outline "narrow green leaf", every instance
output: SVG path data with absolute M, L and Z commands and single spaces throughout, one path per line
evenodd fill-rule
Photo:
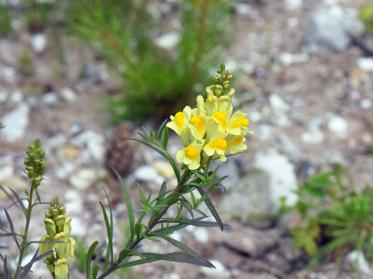
M 91 275 L 93 275 L 91 269 L 91 260 L 95 250 L 99 243 L 100 242 L 96 241 L 92 243 L 89 248 L 85 258 L 85 266 L 86 278 L 89 279 L 96 279 Z
M 211 213 L 215 219 L 222 231 L 224 230 L 224 225 L 218 213 L 213 204 L 207 195 L 204 200 L 205 203 L 209 209 Z M 203 196 L 205 195 L 205 191 L 203 189 L 199 188 L 197 188 L 202 197 Z
M 167 150 L 168 143 L 169 137 L 169 132 L 167 127 L 163 129 L 160 140 L 161 145 L 164 150 Z
M 107 257 L 105 257 L 105 258 L 107 262 L 110 255 L 110 264 L 111 262 L 112 264 L 114 255 L 113 250 L 113 230 L 111 222 L 110 223 L 109 218 L 105 208 L 101 201 L 99 203 L 101 207 L 105 225 L 106 229 L 107 237 L 108 241 L 107 250 Z
M 138 255 L 146 259 L 150 262 L 151 261 L 157 261 L 161 260 L 174 262 L 178 262 L 191 264 L 200 266 L 209 267 L 209 268 L 214 267 L 210 262 L 206 262 L 206 260 L 201 260 L 200 258 L 187 254 L 183 252 L 175 252 L 171 253 L 164 254 L 150 253 L 139 253 Z M 123 267 L 127 267 L 132 265 L 127 265 L 131 263 L 129 261 L 128 263 L 124 263 Z
M 123 192 L 124 198 L 126 204 L 128 215 L 130 230 L 131 240 L 133 240 L 135 235 L 135 219 L 133 206 L 126 186 L 122 178 L 117 171 L 113 168 L 112 168 L 117 177 L 118 181 L 120 182 L 121 188 Z
M 214 265 L 210 262 L 199 255 L 193 250 L 192 249 L 181 242 L 175 239 L 165 236 L 159 236 L 164 239 L 170 243 L 174 246 L 179 249 L 186 254 L 199 261 L 199 263 L 198 265 L 209 267 L 214 267 Z

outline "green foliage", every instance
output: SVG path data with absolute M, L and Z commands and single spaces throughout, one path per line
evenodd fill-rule
M 368 187 L 359 193 L 354 191 L 349 178 L 341 167 L 336 166 L 333 170 L 319 174 L 310 178 L 297 193 L 299 200 L 293 207 L 286 209 L 299 216 L 299 222 L 291 231 L 293 235 L 295 245 L 300 248 L 304 249 L 311 258 L 311 262 L 315 263 L 324 259 L 338 259 L 353 250 L 362 251 L 368 259 L 373 260 L 373 189 Z
M 31 76 L 33 72 L 33 59 L 31 51 L 28 49 L 24 49 L 21 54 L 19 60 L 19 69 L 22 74 L 26 76 Z
M 26 157 L 24 163 L 26 173 L 30 181 L 32 188 L 36 189 L 41 183 L 43 179 L 43 175 L 45 174 L 47 163 L 45 159 L 45 153 L 41 145 L 41 140 L 37 139 L 29 146 L 26 153 Z
M 3 36 L 8 35 L 12 30 L 12 18 L 10 6 L 5 4 L 0 4 L 0 37 Z
M 122 78 L 124 86 L 124 92 L 110 100 L 110 106 L 114 121 L 120 121 L 124 119 L 139 119 L 151 116 L 159 119 L 163 119 L 193 99 L 193 92 L 196 86 L 205 84 L 212 66 L 219 57 L 217 49 L 224 44 L 224 28 L 227 24 L 229 12 L 228 2 L 224 0 L 213 1 L 207 0 L 181 1 L 178 13 L 180 21 L 180 27 L 176 30 L 180 36 L 175 50 L 166 50 L 159 47 L 155 44 L 155 35 L 162 27 L 162 21 L 156 19 L 149 11 L 151 7 L 145 0 L 136 1 L 96 0 L 84 0 L 80 1 L 72 1 L 68 13 L 71 30 L 80 37 L 92 42 L 98 49 L 105 60 L 118 75 Z
M 369 3 L 365 3 L 367 4 L 362 5 L 359 12 L 359 17 L 365 26 L 366 30 L 369 32 L 373 32 L 373 4 Z

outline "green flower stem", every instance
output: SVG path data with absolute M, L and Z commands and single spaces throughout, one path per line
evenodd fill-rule
M 157 224 L 158 222 L 173 204 L 171 203 L 162 209 L 154 219 L 154 221 L 152 222 L 144 233 L 144 235 L 131 242 L 127 245 L 126 252 L 105 271 L 96 279 L 102 279 L 106 277 L 117 269 L 125 260 L 129 255 L 139 244 L 142 240 L 146 238 L 146 237 Z M 175 189 L 168 198 L 172 200 L 178 196 L 184 187 L 186 182 L 190 179 L 192 172 L 188 169 L 186 169 L 181 177 L 180 181 Z
M 22 236 L 22 243 L 20 248 L 20 252 L 19 256 L 16 270 L 15 275 L 15 279 L 17 279 L 20 272 L 23 259 L 28 243 L 27 241 L 29 228 L 31 220 L 33 205 L 33 199 L 34 187 L 30 187 L 30 190 L 28 198 L 28 206 L 26 212 L 26 222 Z

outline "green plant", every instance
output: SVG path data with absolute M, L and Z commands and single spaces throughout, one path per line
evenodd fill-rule
M 7 220 L 9 229 L 8 230 L 1 228 L 0 238 L 11 237 L 18 248 L 19 254 L 14 272 L 10 268 L 8 265 L 7 257 L 0 253 L 0 258 L 3 262 L 4 274 L 4 279 L 12 278 L 16 279 L 20 278 L 24 278 L 31 269 L 34 263 L 51 254 L 51 250 L 40 255 L 37 250 L 29 263 L 23 266 L 23 261 L 31 244 L 39 243 L 39 241 L 29 241 L 28 238 L 29 229 L 32 217 L 32 212 L 34 207 L 43 204 L 38 193 L 38 189 L 43 179 L 46 169 L 46 163 L 44 151 L 43 151 L 40 140 L 35 140 L 28 148 L 24 162 L 25 172 L 28 178 L 30 187 L 26 192 L 26 196 L 22 197 L 16 192 L 10 188 L 6 189 L 0 185 L 0 188 L 12 202 L 11 206 L 16 205 L 20 208 L 25 218 L 25 225 L 22 233 L 15 232 L 15 227 L 10 214 L 8 213 L 9 207 L 3 209 Z
M 181 1 L 179 8 L 180 27 L 175 30 L 179 39 L 175 49 L 170 51 L 159 47 L 155 42 L 156 30 L 162 29 L 162 21 L 157 21 L 149 11 L 150 7 L 147 1 L 84 0 L 80 1 L 72 1 L 68 13 L 71 30 L 80 37 L 94 43 L 104 59 L 123 80 L 124 92 L 112 98 L 110 102 L 110 109 L 113 114 L 113 120 L 117 122 L 126 119 L 139 119 L 149 117 L 164 119 L 171 112 L 177 111 L 186 103 L 190 103 L 197 88 L 203 88 L 213 65 L 219 57 L 218 47 L 224 44 L 224 28 L 227 24 L 229 10 L 228 1 L 194 0 Z
M 4 36 L 8 34 L 12 31 L 12 18 L 10 6 L 6 4 L 1 4 L 0 2 L 0 36 Z
M 373 4 L 369 3 L 365 3 L 367 4 L 362 5 L 359 12 L 359 17 L 360 19 L 363 23 L 365 27 L 368 32 L 373 32 Z
M 214 267 L 209 261 L 199 255 L 188 246 L 172 237 L 172 233 L 189 226 L 204 227 L 218 227 L 222 230 L 228 227 L 222 221 L 209 195 L 216 188 L 222 186 L 223 177 L 218 177 L 212 163 L 217 160 L 224 161 L 230 156 L 246 150 L 245 137 L 248 132 L 249 121 L 244 113 L 233 109 L 232 98 L 235 92 L 230 86 L 231 75 L 222 65 L 214 79 L 214 84 L 206 88 L 207 96 L 197 95 L 195 109 L 187 106 L 162 124 L 159 130 L 141 133 L 139 138 L 133 139 L 153 149 L 166 159 L 173 169 L 178 186 L 170 188 L 165 181 L 156 196 L 144 192 L 142 188 L 138 187 L 140 201 L 138 211 L 134 206 L 127 188 L 121 177 L 117 174 L 123 193 L 128 215 L 129 235 L 116 254 L 115 250 L 114 219 L 110 200 L 106 192 L 107 206 L 100 202 L 106 233 L 106 241 L 101 245 L 95 240 L 87 249 L 80 243 L 77 252 L 80 269 L 84 264 L 84 271 L 87 279 L 103 279 L 115 272 L 134 266 L 161 260 L 186 263 L 208 267 Z M 65 215 L 65 208 L 55 199 L 50 203 L 41 202 L 38 192 L 38 188 L 42 182 L 46 167 L 44 156 L 40 141 L 36 140 L 28 149 L 25 161 L 25 169 L 30 182 L 30 189 L 25 198 L 11 189 L 1 188 L 15 204 L 20 206 L 26 217 L 26 224 L 23 233 L 15 233 L 13 222 L 7 210 L 4 208 L 9 224 L 9 231 L 2 228 L 1 237 L 12 237 L 19 248 L 18 264 L 13 276 L 8 264 L 8 258 L 1 253 L 0 257 L 4 264 L 5 279 L 22 279 L 36 261 L 44 259 L 53 278 L 58 279 L 68 279 L 69 265 L 73 258 L 75 241 L 70 237 L 71 225 L 70 218 Z M 28 241 L 28 233 L 33 206 L 49 203 L 49 208 L 44 219 L 47 234 L 38 241 Z M 146 252 L 138 247 L 144 240 L 153 241 L 163 240 L 174 246 L 178 251 L 165 254 Z M 168 151 L 169 128 L 180 136 L 184 146 L 177 154 L 175 159 Z M 40 255 L 36 251 L 31 261 L 24 266 L 22 262 L 28 246 L 33 243 L 39 243 Z M 206 220 L 207 216 L 201 209 L 202 202 L 206 205 L 215 221 Z M 27 206 L 23 205 L 23 200 L 28 201 Z
M 311 263 L 316 263 L 321 260 L 328 259 L 337 260 L 354 250 L 361 251 L 369 260 L 373 260 L 373 190 L 367 186 L 362 192 L 355 192 L 352 188 L 351 181 L 343 168 L 336 166 L 333 170 L 316 175 L 310 178 L 297 193 L 299 200 L 293 207 L 287 209 L 299 216 L 300 222 L 296 226 L 291 229 L 294 239 L 295 245 L 305 250 L 311 257 Z

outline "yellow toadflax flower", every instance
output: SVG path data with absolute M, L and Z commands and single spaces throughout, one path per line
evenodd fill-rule
M 221 161 L 225 161 L 226 159 L 226 153 L 228 146 L 227 140 L 221 135 L 217 135 L 209 141 L 205 146 L 203 149 L 205 152 L 207 156 L 212 157 L 216 155 Z
M 176 158 L 178 162 L 187 165 L 190 170 L 195 170 L 199 168 L 200 166 L 201 160 L 201 156 L 202 144 L 198 144 L 194 143 L 187 146 L 181 150 L 176 154 Z
M 200 95 L 196 97 L 196 108 L 185 107 L 183 111 L 177 113 L 169 118 L 172 120 L 166 126 L 175 131 L 181 138 L 184 144 L 184 148 L 177 152 L 177 161 L 185 165 L 191 170 L 195 170 L 201 167 L 202 162 L 207 162 L 207 159 L 219 159 L 225 162 L 227 154 L 236 154 L 246 149 L 245 137 L 248 132 L 249 121 L 245 114 L 241 111 L 233 112 L 232 97 L 235 93 L 234 89 L 230 87 L 229 82 L 232 76 L 223 66 L 214 78 L 216 83 L 206 88 L 207 98 Z
M 170 117 L 171 121 L 167 123 L 167 127 L 173 130 L 180 136 L 184 143 L 187 142 L 189 137 L 188 132 L 188 124 L 191 117 L 192 109 L 188 106 L 186 106 L 183 110 L 183 111 L 178 112 L 173 116 Z

